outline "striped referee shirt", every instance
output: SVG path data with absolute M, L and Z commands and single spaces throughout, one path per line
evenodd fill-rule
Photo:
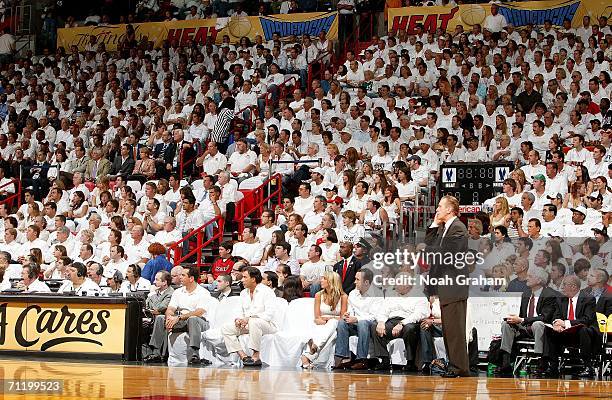
M 211 139 L 217 143 L 222 143 L 226 140 L 229 135 L 229 131 L 231 123 L 234 117 L 234 111 L 229 109 L 225 108 L 218 113 L 218 117 L 214 125 L 211 135 Z

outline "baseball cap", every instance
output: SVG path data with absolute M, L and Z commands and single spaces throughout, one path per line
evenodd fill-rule
M 546 177 L 542 174 L 538 174 L 534 176 L 532 176 L 533 181 L 534 180 L 540 180 L 544 182 L 546 182 Z
M 339 205 L 343 204 L 343 201 L 341 197 L 337 196 L 336 196 L 330 200 L 327 200 L 327 203 L 335 203 Z
M 416 162 L 421 163 L 421 159 L 420 157 L 416 155 L 413 155 L 406 160 L 408 161 L 418 161 Z
M 557 194 L 553 196 L 549 195 L 547 195 L 547 199 L 552 200 L 556 200 L 554 199 L 561 200 L 563 199 L 563 196 L 560 194 L 562 193 L 557 193 Z
M 323 175 L 324 175 L 324 170 L 320 167 L 316 167 L 311 170 L 311 173 L 317 173 Z
M 574 208 L 569 209 L 573 212 L 577 212 L 583 214 L 585 217 L 587 212 L 587 211 L 585 207 L 583 206 L 578 206 L 575 208 Z
M 364 238 L 361 238 L 356 244 L 355 242 L 355 246 L 358 246 L 363 248 L 367 250 L 368 251 L 372 249 L 372 245 Z
M 607 238 L 609 237 L 607 233 L 607 229 L 592 228 L 591 230 L 596 233 L 602 235 Z
M 426 144 L 430 146 L 432 145 L 430 144 L 432 144 L 430 139 L 428 138 L 424 138 L 419 141 L 419 144 Z

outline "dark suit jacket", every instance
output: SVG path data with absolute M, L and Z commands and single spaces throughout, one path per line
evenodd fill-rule
M 342 282 L 342 288 L 345 293 L 350 293 L 355 287 L 355 277 L 356 273 L 361 269 L 362 265 L 360 261 L 353 256 L 348 264 L 346 273 L 345 278 Z M 343 258 L 342 260 L 335 264 L 333 267 L 334 272 L 338 273 L 342 279 L 344 260 Z
M 608 290 L 602 294 L 596 302 L 596 313 L 600 313 L 609 316 L 612 312 L 612 292 Z M 591 295 L 591 288 L 586 288 L 581 291 L 586 295 Z
M 468 249 L 468 234 L 465 225 L 457 218 L 454 219 L 443 239 L 444 225 L 434 228 L 429 228 L 426 233 L 425 243 L 427 244 L 426 253 L 434 253 L 435 257 L 430 257 L 430 259 L 439 260 L 442 253 L 442 259 L 449 258 L 443 256 L 448 253 L 464 255 Z M 463 285 L 457 284 L 457 277 L 462 276 L 467 277 L 469 273 L 466 267 L 462 268 L 458 268 L 454 264 L 435 264 L 430 266 L 429 276 L 433 278 L 442 279 L 450 278 L 451 282 L 449 285 L 439 285 L 428 288 L 430 294 L 437 294 L 440 300 L 440 304 L 443 305 L 459 301 L 467 300 L 468 296 L 469 285 Z
M 195 160 L 197 154 L 192 145 L 194 144 L 184 141 L 178 145 L 185 149 L 183 155 L 183 162 L 186 162 L 190 160 L 194 160 L 189 165 L 185 166 L 183 172 L 183 176 L 189 176 L 193 175 Z M 172 156 L 170 163 L 173 165 L 175 159 L 179 156 L 177 164 L 179 167 L 181 162 L 180 155 L 181 155 L 180 148 L 178 150 L 175 146 L 174 151 L 175 152 L 171 152 Z M 189 145 L 189 147 L 185 147 L 185 145 Z M 178 167 L 175 171 L 178 172 Z
M 165 164 L 172 164 L 173 162 L 174 156 L 176 152 L 176 144 L 174 143 L 169 143 L 167 148 L 164 154 L 163 160 Z M 157 160 L 160 156 L 164 145 L 164 143 L 160 143 L 155 146 L 155 147 L 153 151 L 153 158 Z
M 575 319 L 570 321 L 571 326 L 582 324 L 588 327 L 596 327 L 596 317 L 595 313 L 596 305 L 595 298 L 589 294 L 585 293 L 581 291 L 577 300 L 577 304 L 574 307 L 574 313 Z M 567 318 L 569 307 L 569 300 L 565 295 L 558 298 L 559 313 L 556 318 L 566 320 Z
M 541 321 L 545 323 L 552 323 L 556 315 L 559 315 L 557 296 L 557 292 L 550 288 L 545 287 L 540 294 L 535 307 L 535 315 L 532 317 L 528 317 L 528 312 L 529 302 L 532 294 L 531 289 L 524 291 L 522 295 L 519 316 L 524 318 L 523 325 L 530 326 L 536 321 Z
M 128 157 L 125 162 L 122 161 L 122 157 L 118 154 L 115 158 L 111 167 L 110 175 L 117 175 L 126 176 L 131 174 L 135 166 L 135 162 L 132 158 Z

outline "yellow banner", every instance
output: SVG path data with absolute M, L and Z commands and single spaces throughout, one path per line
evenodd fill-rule
M 126 304 L 63 304 L 41 303 L 5 303 L 0 304 L 0 350 L 85 353 L 124 354 L 125 323 Z
M 338 36 L 338 12 L 320 12 L 315 13 L 288 14 L 259 17 L 243 17 L 149 23 L 133 24 L 136 34 L 136 41 L 144 40 L 153 41 L 156 48 L 160 48 L 167 39 L 171 42 L 178 41 L 182 44 L 194 41 L 201 45 L 205 44 L 209 38 L 216 43 L 222 43 L 223 36 L 227 35 L 232 43 L 238 43 L 241 37 L 247 37 L 253 40 L 259 35 L 266 41 L 271 40 L 274 33 L 278 33 L 281 39 L 294 35 L 299 36 L 306 34 L 317 37 L 321 31 L 326 31 L 328 39 L 335 40 Z M 94 26 L 58 29 L 58 35 L 57 46 L 68 50 L 73 46 L 77 46 L 79 50 L 84 50 L 89 41 L 91 36 L 95 36 L 98 43 L 104 43 L 108 51 L 116 50 L 118 44 L 125 38 L 126 25 L 120 25 Z
M 545 20 L 550 20 L 554 26 L 562 26 L 564 19 L 569 19 L 574 27 L 582 27 L 582 18 L 586 15 L 591 16 L 591 23 L 596 23 L 599 16 L 611 17 L 612 7 L 608 1 L 596 0 L 546 0 L 544 1 L 506 2 L 499 4 L 499 13 L 505 17 L 508 23 L 516 27 L 526 26 L 527 24 L 542 25 Z M 486 17 L 490 15 L 490 4 L 468 4 L 456 6 L 410 7 L 389 9 L 388 30 L 394 32 L 404 30 L 413 35 L 418 24 L 422 25 L 424 32 L 433 33 L 439 28 L 445 31 L 453 32 L 458 25 L 462 25 L 465 31 L 469 31 L 473 25 L 479 24 L 483 25 Z

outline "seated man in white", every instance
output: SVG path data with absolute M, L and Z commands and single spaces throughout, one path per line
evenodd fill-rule
M 275 333 L 277 329 L 273 321 L 274 309 L 274 304 L 276 296 L 274 290 L 262 284 L 262 276 L 260 270 L 254 267 L 247 267 L 242 273 L 242 283 L 244 287 L 240 295 L 241 303 L 241 310 L 238 317 L 232 322 L 222 326 L 221 331 L 228 353 L 237 353 L 242 361 L 243 365 L 249 367 L 260 367 L 261 363 L 259 352 L 263 335 Z M 247 356 L 239 341 L 239 337 L 247 333 L 249 337 L 248 346 L 254 353 L 251 357 Z
M 50 288 L 43 282 L 38 279 L 38 277 L 40 274 L 40 267 L 35 263 L 31 263 L 24 266 L 22 270 L 22 281 L 18 284 L 18 288 L 23 290 L 27 293 L 31 293 L 35 292 L 42 293 L 47 293 L 51 292 Z
M 127 267 L 126 276 L 126 280 L 124 280 L 121 286 L 120 291 L 122 293 L 126 293 L 138 291 L 147 291 L 151 289 L 151 285 L 150 281 L 146 279 L 141 276 L 142 270 L 140 266 L 135 264 L 131 264 Z
M 153 331 L 149 344 L 152 354 L 144 359 L 145 362 L 160 362 L 165 355 L 168 344 L 168 332 L 187 332 L 189 336 L 189 345 L 187 357 L 189 364 L 210 364 L 210 361 L 199 359 L 199 353 L 202 332 L 209 328 L 209 323 L 205 318 L 211 297 L 210 293 L 198 284 L 199 267 L 193 266 L 189 268 L 183 268 L 181 275 L 181 282 L 182 286 L 174 291 L 164 315 L 157 315 L 154 322 Z
M 102 292 L 99 286 L 87 276 L 87 267 L 83 264 L 79 262 L 73 262 L 67 269 L 69 279 L 64 282 L 58 291 L 58 293 L 66 293 L 73 292 L 77 295 L 93 296 L 100 295 Z

